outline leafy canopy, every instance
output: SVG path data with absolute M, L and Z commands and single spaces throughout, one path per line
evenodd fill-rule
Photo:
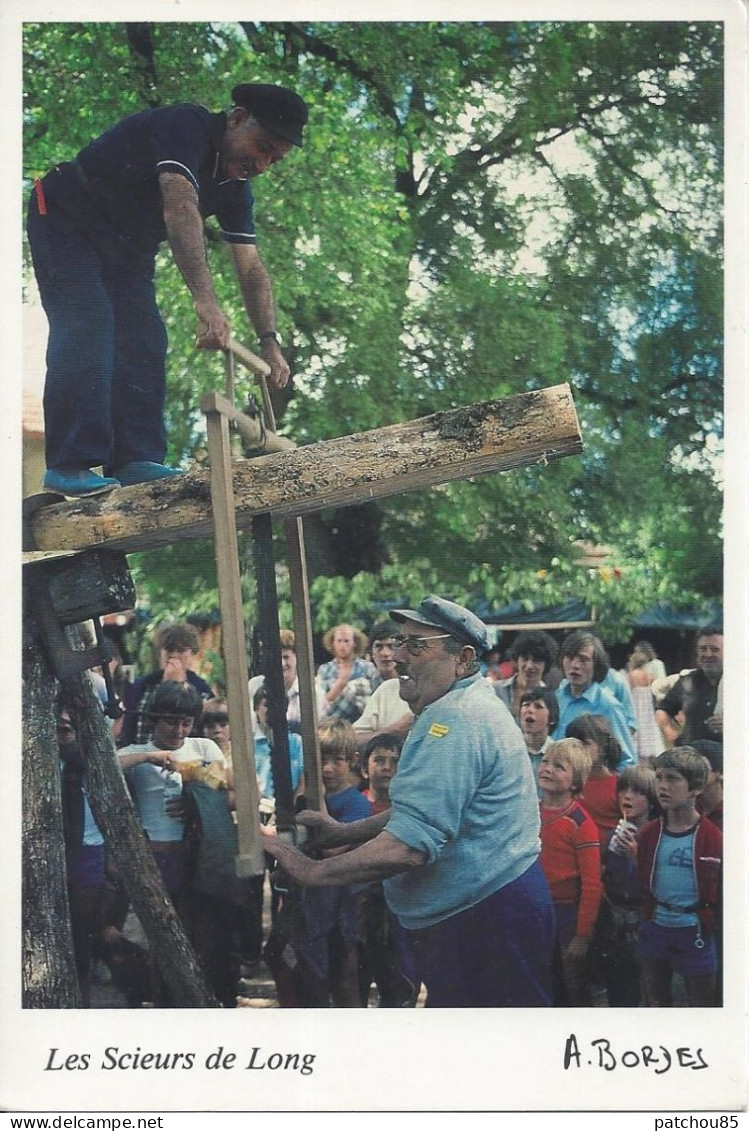
M 721 593 L 721 493 L 710 456 L 719 456 L 722 406 L 722 26 L 716 22 L 286 22 L 198 24 L 32 23 L 25 28 L 25 157 L 28 178 L 70 155 L 118 118 L 137 109 L 190 99 L 218 110 L 237 80 L 293 85 L 311 104 L 306 145 L 254 185 L 261 252 L 274 282 L 281 330 L 294 373 L 292 394 L 278 405 L 280 428 L 301 444 L 410 419 L 433 411 L 570 381 L 583 430 L 586 452 L 575 458 L 399 497 L 366 512 L 368 537 L 354 539 L 355 511 L 321 515 L 308 524 L 318 625 L 370 616 L 380 593 L 424 584 L 447 593 L 545 601 L 552 590 L 590 590 L 611 632 L 660 595 L 681 603 Z M 194 321 L 189 297 L 165 249 L 159 265 L 159 298 L 170 335 L 170 457 L 204 457 L 199 393 L 223 385 L 222 360 L 193 350 Z M 171 555 L 146 555 L 139 573 L 143 593 L 155 606 L 200 603 L 215 582 L 203 558 L 174 548 Z M 254 344 L 224 252 L 209 220 L 206 236 L 220 296 L 240 338 Z M 626 583 L 590 579 L 574 564 L 580 539 L 608 545 Z

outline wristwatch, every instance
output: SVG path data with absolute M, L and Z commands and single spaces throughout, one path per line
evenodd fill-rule
M 268 339 L 272 339 L 279 345 L 281 344 L 279 335 L 276 330 L 269 330 L 258 335 L 258 339 L 261 345 Z

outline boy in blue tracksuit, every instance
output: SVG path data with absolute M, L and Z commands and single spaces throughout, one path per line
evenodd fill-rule
M 298 1004 L 303 1007 L 327 1007 L 331 1004 L 341 1008 L 362 1007 L 358 981 L 359 945 L 362 936 L 361 915 L 362 884 L 302 889 L 292 936 L 294 948 L 298 960 L 297 973 Z M 344 824 L 369 817 L 373 811 L 372 804 L 358 788 L 361 780 L 356 770 L 358 759 L 356 734 L 351 725 L 339 719 L 330 719 L 319 728 L 322 775 L 325 792 L 325 804 L 330 816 Z M 341 849 L 327 850 L 336 853 Z

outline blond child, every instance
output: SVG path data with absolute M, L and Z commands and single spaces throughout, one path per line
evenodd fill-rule
M 329 1007 L 331 1003 L 336 1007 L 349 1008 L 362 1006 L 358 982 L 358 963 L 361 934 L 360 914 L 362 889 L 360 885 L 307 887 L 301 890 L 292 937 L 298 962 L 297 973 L 298 1004 L 303 1007 Z M 326 808 L 330 816 L 341 822 L 355 821 L 372 815 L 372 805 L 358 787 L 361 780 L 358 770 L 359 760 L 356 734 L 351 725 L 338 718 L 332 718 L 322 723 L 318 730 Z M 322 850 L 329 855 L 346 849 Z
M 542 757 L 538 771 L 538 784 L 541 791 L 541 847 L 540 862 L 550 887 L 557 919 L 557 955 L 555 974 L 554 1005 L 590 1005 L 590 992 L 586 975 L 586 959 L 601 900 L 600 842 L 597 827 L 578 799 L 591 769 L 591 755 L 579 739 L 566 738 L 552 743 Z

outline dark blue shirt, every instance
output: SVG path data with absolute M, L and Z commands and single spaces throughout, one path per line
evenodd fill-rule
M 174 173 L 184 176 L 197 190 L 201 216 L 217 216 L 223 239 L 231 243 L 254 244 L 253 200 L 249 179 L 221 179 L 219 149 L 226 127 L 226 114 L 212 112 L 195 104 L 180 105 L 142 111 L 121 120 L 80 151 L 77 161 L 84 174 L 97 209 L 112 226 L 139 246 L 141 251 L 155 254 L 166 233 L 158 178 L 161 173 Z

